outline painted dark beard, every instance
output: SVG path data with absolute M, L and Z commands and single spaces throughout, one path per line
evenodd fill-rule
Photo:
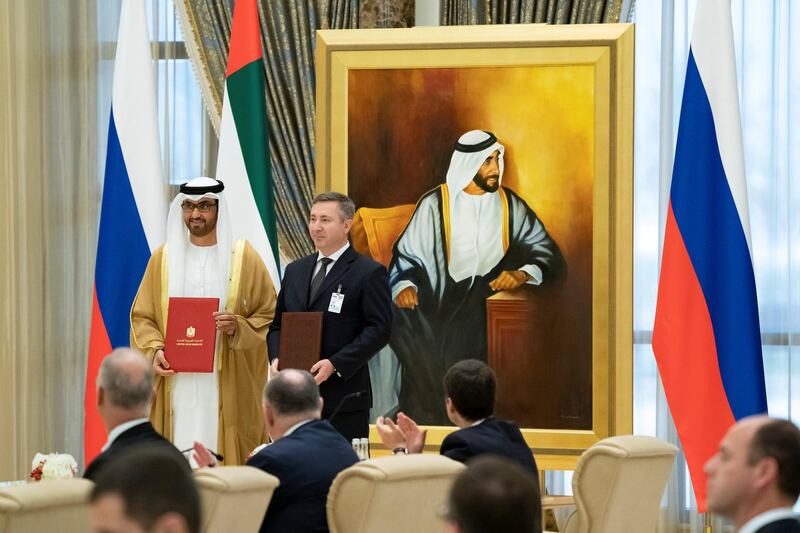
M 473 178 L 473 182 L 477 185 L 483 190 L 489 193 L 493 193 L 497 191 L 500 185 L 499 180 L 499 175 L 493 175 L 485 177 L 486 178 L 477 175 Z M 488 178 L 496 178 L 494 185 L 488 185 Z

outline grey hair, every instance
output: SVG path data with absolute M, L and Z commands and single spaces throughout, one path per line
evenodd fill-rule
M 264 389 L 263 396 L 264 402 L 268 404 L 280 415 L 289 416 L 317 411 L 320 406 L 320 399 L 319 388 L 311 374 L 307 371 L 294 369 L 287 369 L 270 379 Z
M 355 210 L 354 202 L 347 196 L 341 193 L 333 191 L 325 192 L 318 195 L 313 199 L 312 205 L 322 202 L 337 202 L 338 204 L 340 213 L 344 220 L 350 220 L 354 218 Z
M 102 388 L 110 403 L 115 406 L 127 409 L 143 408 L 149 406 L 153 392 L 154 378 L 152 369 L 141 354 L 128 348 L 117 348 L 102 360 L 97 379 L 98 386 Z M 142 360 L 141 371 L 131 371 L 130 361 L 135 361 L 134 357 Z

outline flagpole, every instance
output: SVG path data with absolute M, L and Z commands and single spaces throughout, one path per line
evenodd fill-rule
M 711 512 L 707 512 L 703 514 L 704 518 L 704 533 L 713 533 L 713 531 L 712 520 L 713 516 Z

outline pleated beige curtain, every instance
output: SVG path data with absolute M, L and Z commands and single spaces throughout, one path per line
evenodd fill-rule
M 5 301 L 0 308 L 0 480 L 26 479 L 34 452 L 60 451 L 81 457 L 83 390 L 99 200 L 96 101 L 98 55 L 95 0 L 57 1 L 0 2 L 0 68 L 4 74 L 0 87 L 0 197 L 4 200 L 0 213 L 0 293 Z
M 266 54 L 264 59 L 267 84 L 267 109 L 270 132 L 270 146 L 280 249 L 283 261 L 290 261 L 308 254 L 313 248 L 306 229 L 307 213 L 315 191 L 314 155 L 315 151 L 315 125 L 314 32 L 318 29 L 329 29 L 413 25 L 413 0 L 317 0 L 306 2 L 291 0 L 259 0 L 260 21 Z M 175 4 L 182 27 L 188 53 L 192 61 L 211 120 L 218 132 L 221 112 L 232 9 L 232 0 L 176 0 Z
M 499 24 L 532 23 L 565 24 L 610 23 L 628 21 L 634 0 L 441 0 L 440 20 L 442 25 Z

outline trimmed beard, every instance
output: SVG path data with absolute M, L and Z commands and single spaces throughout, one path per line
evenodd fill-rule
M 500 184 L 499 179 L 499 175 L 492 175 L 485 178 L 480 176 L 476 174 L 472 181 L 482 189 L 488 193 L 493 193 L 497 191 Z M 495 182 L 494 185 L 488 185 L 488 178 L 495 178 Z

